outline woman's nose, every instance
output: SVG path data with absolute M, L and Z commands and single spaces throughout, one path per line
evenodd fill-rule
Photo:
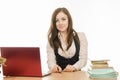
M 59 23 L 62 24 L 63 22 L 61 19 Z

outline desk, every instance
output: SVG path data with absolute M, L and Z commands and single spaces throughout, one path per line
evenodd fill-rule
M 75 72 L 69 72 L 55 73 L 50 74 L 52 75 L 47 76 L 40 78 L 42 77 L 5 77 L 4 80 L 89 80 L 89 76 L 88 76 L 87 72 L 83 71 L 77 71 Z
M 82 71 L 78 71 L 76 72 L 68 72 L 56 73 L 52 73 L 51 75 L 44 77 L 40 78 L 42 77 L 5 77 L 4 80 L 91 80 L 93 79 L 89 79 L 89 77 L 87 73 L 88 72 Z M 117 80 L 120 80 L 120 76 L 118 76 Z

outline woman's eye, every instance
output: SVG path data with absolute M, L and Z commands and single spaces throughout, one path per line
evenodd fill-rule
M 62 19 L 57 19 L 55 20 L 56 22 L 61 21 L 65 21 L 67 19 L 65 18 L 60 18 Z
M 67 20 L 64 18 L 62 18 L 62 20 Z

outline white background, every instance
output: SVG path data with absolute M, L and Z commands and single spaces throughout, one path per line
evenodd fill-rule
M 120 24 L 120 0 L 41 0 L 0 0 L 0 46 L 3 47 L 9 47 L 7 46 L 14 47 L 40 47 L 43 70 L 47 70 L 47 59 L 46 52 L 47 34 L 50 24 L 51 16 L 54 10 L 59 7 L 65 7 L 69 10 L 71 14 L 73 19 L 74 29 L 78 32 L 84 32 L 86 35 L 88 42 L 88 58 L 91 59 L 110 59 L 115 69 L 119 71 L 120 70 L 120 66 L 119 62 L 120 58 L 119 56 L 120 52 L 120 38 L 119 33 L 120 35 L 120 28 L 119 30 Z

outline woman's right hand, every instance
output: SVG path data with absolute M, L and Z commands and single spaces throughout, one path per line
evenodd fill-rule
M 62 72 L 62 68 L 59 66 L 57 65 L 56 64 L 52 70 L 52 73 L 58 73 Z

